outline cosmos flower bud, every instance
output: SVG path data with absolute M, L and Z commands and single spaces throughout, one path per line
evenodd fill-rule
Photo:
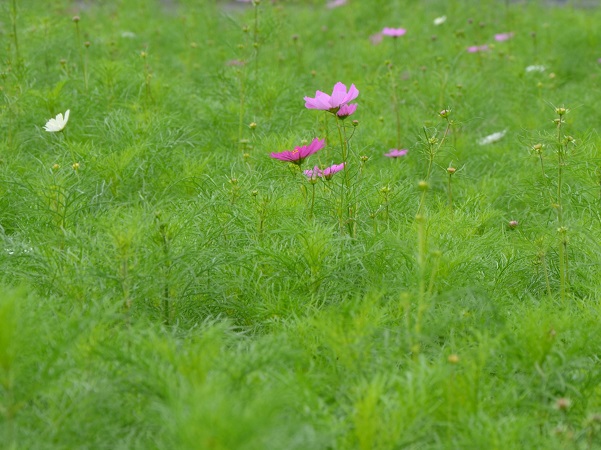
M 449 363 L 453 364 L 457 364 L 460 360 L 459 356 L 456 354 L 450 354 L 447 359 Z
M 249 124 L 249 128 L 252 130 L 256 129 L 257 125 L 256 122 L 252 122 Z
M 444 109 L 440 111 L 439 114 L 442 118 L 447 118 L 450 114 L 451 110 L 449 109 Z
M 452 167 L 448 167 L 447 169 L 447 173 L 450 175 L 452 175 L 456 172 L 456 168 Z
M 514 229 L 517 228 L 518 224 L 518 221 L 514 220 L 512 220 L 508 222 L 508 226 L 510 229 Z
M 72 21 L 76 23 L 78 23 L 80 21 L 80 17 L 77 15 L 76 15 L 72 17 Z
M 78 169 L 79 171 L 80 165 L 78 162 L 76 162 L 72 164 L 72 166 L 73 170 L 77 171 Z
M 422 180 L 418 182 L 418 189 L 422 191 L 423 191 L 427 190 L 429 186 L 427 182 L 424 180 Z
M 567 109 L 563 107 L 556 108 L 556 113 L 560 116 L 562 116 L 566 114 L 568 110 Z

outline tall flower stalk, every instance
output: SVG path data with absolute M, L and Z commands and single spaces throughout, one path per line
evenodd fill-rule
M 425 201 L 436 155 L 444 143 L 448 135 L 453 122 L 449 119 L 450 109 L 440 111 L 439 115 L 446 121 L 446 127 L 440 140 L 436 135 L 429 135 L 428 131 L 424 126 L 423 130 L 425 139 L 426 150 L 425 152 L 428 163 L 425 178 L 418 183 L 418 188 L 420 192 L 420 197 L 418 209 L 415 220 L 417 228 L 417 255 L 418 277 L 418 295 L 416 317 L 414 327 L 415 333 L 415 337 L 418 338 L 421 331 L 421 327 L 423 315 L 428 307 L 428 296 L 432 292 L 436 270 L 432 270 L 428 282 L 428 248 L 427 217 L 425 209 Z M 414 343 L 412 350 L 415 355 L 419 350 L 419 345 Z
M 255 67 L 255 79 L 257 79 L 258 70 L 259 68 L 259 51 L 260 47 L 259 38 L 259 7 L 262 0 L 253 0 L 252 2 L 254 10 L 254 15 L 253 38 L 253 46 L 255 53 L 254 57 Z
M 568 229 L 565 224 L 563 196 L 564 169 L 566 161 L 568 145 L 574 141 L 572 137 L 563 135 L 562 125 L 564 122 L 563 117 L 568 111 L 565 107 L 556 108 L 556 113 L 558 116 L 554 121 L 557 128 L 557 154 L 558 158 L 556 202 L 555 206 L 557 213 L 557 229 L 559 236 L 559 260 L 560 282 L 560 297 L 562 301 L 565 301 L 566 294 L 569 289 L 568 256 L 568 239 L 567 235 Z

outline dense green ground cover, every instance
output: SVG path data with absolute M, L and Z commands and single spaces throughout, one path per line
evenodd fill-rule
M 89 2 L 6 0 L 0 6 L 0 445 L 1 449 L 426 449 L 601 448 L 600 329 L 601 159 L 598 137 L 601 59 L 601 10 L 491 1 L 357 1 L 329 10 L 321 1 L 236 4 L 183 0 L 168 5 L 144 0 Z M 347 170 L 313 184 L 294 166 L 268 156 L 316 138 L 327 138 L 327 147 L 309 158 L 302 169 L 342 162 L 340 139 L 348 141 Z M 303 97 L 331 91 L 337 81 L 359 88 L 357 113 L 339 123 L 330 113 L 305 109 Z M 70 118 L 63 132 L 44 132 L 45 121 L 70 109 Z M 376 36 L 385 27 L 407 28 L 403 37 Z M 383 155 L 392 148 L 409 149 L 406 156 L 392 160 Z M 483 137 L 506 131 L 496 143 L 480 143 Z M 502 31 L 515 33 L 508 41 L 494 40 Z M 472 45 L 489 45 L 486 51 L 467 52 Z M 432 20 L 445 14 L 447 20 L 437 27 Z

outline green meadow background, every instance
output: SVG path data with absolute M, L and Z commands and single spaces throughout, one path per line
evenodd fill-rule
M 180 0 L 65 1 L 5 0 L 0 3 L 0 449 L 601 449 L 601 326 L 601 167 L 600 141 L 601 10 L 588 2 L 433 0 L 359 1 L 328 9 L 324 1 L 265 1 L 251 3 Z M 303 98 L 320 90 L 329 94 L 338 81 L 358 88 L 357 112 L 341 123 L 327 112 L 305 109 Z M 317 138 L 326 138 L 327 146 L 299 167 L 269 157 Z M 301 169 L 341 163 L 341 138 L 350 145 L 346 171 L 312 185 Z M 70 118 L 62 133 L 45 132 L 45 122 L 70 109 Z M 377 35 L 385 27 L 404 27 L 408 32 L 399 39 Z M 409 150 L 396 160 L 383 155 L 395 147 Z M 482 138 L 505 132 L 496 142 L 482 144 Z M 508 32 L 514 37 L 499 43 L 494 34 Z M 473 45 L 488 45 L 487 51 L 467 52 Z

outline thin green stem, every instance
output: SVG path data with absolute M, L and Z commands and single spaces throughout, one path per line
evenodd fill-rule
M 397 92 L 397 88 L 395 80 L 395 74 L 392 63 L 388 65 L 390 79 L 391 83 L 391 88 L 393 107 L 396 123 L 396 148 L 400 148 L 401 144 L 401 127 L 400 114 L 398 100 Z
M 560 299 L 565 302 L 566 295 L 568 288 L 568 267 L 567 236 L 567 228 L 564 223 L 563 200 L 562 196 L 563 186 L 563 173 L 565 164 L 566 148 L 562 139 L 562 131 L 563 115 L 568 111 L 564 108 L 557 108 L 558 118 L 556 121 L 557 126 L 558 164 L 557 197 L 556 210 L 557 208 L 557 220 L 559 236 L 559 260 L 560 282 Z
M 12 3 L 11 13 L 12 31 L 15 50 L 16 66 L 19 67 L 21 66 L 21 62 L 17 30 L 17 21 L 18 13 L 17 4 L 17 0 L 13 0 Z

